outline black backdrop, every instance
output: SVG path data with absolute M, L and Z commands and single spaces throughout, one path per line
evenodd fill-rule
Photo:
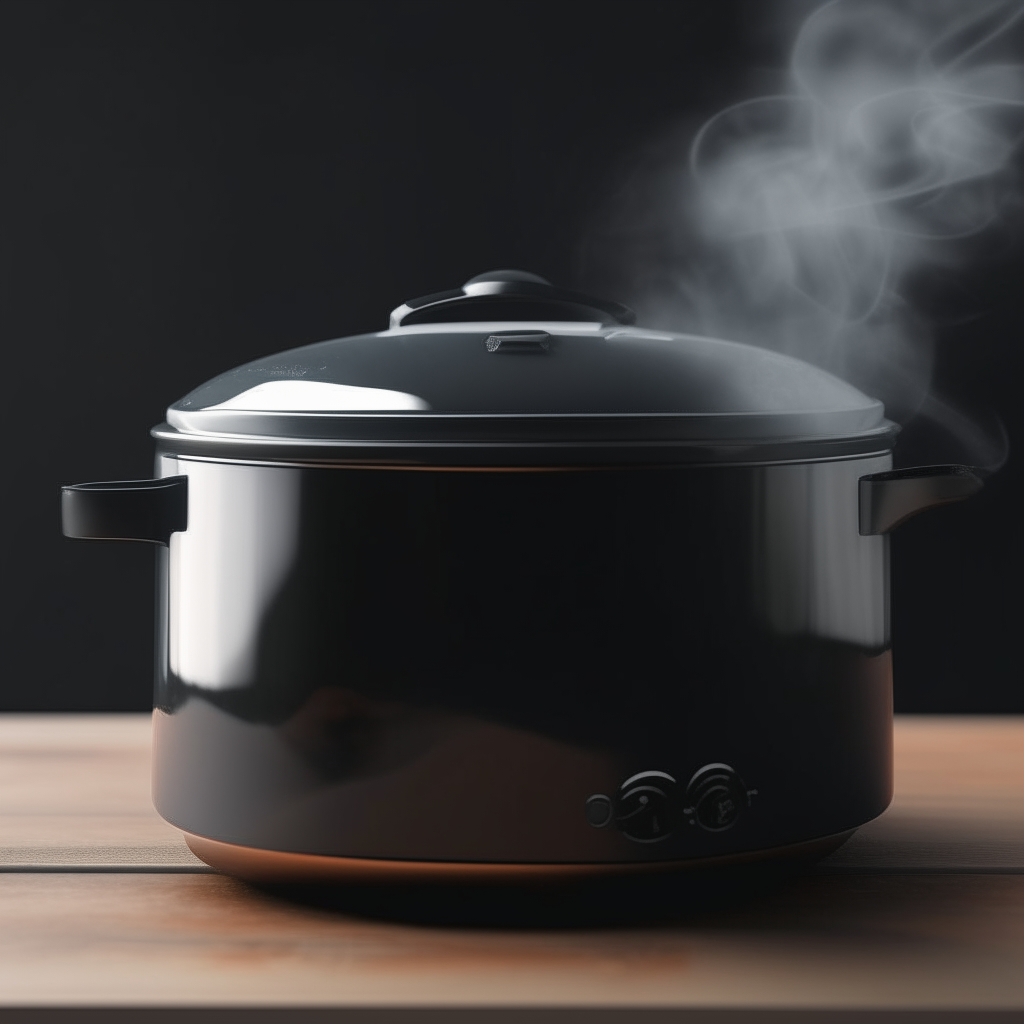
M 0 7 L 0 178 L 4 443 L 2 671 L 0 709 L 133 710 L 149 707 L 152 624 L 152 551 L 142 545 L 80 544 L 59 537 L 57 491 L 61 482 L 151 475 L 150 429 L 170 402 L 206 378 L 233 365 L 280 348 L 384 326 L 388 310 L 406 298 L 451 286 L 486 268 L 520 265 L 567 285 L 586 286 L 580 247 L 633 152 L 681 120 L 696 120 L 747 94 L 757 73 L 782 60 L 783 37 L 761 4 L 719 1 L 597 3 L 306 2 L 8 1 Z M 900 529 L 895 541 L 897 707 L 906 710 L 1024 711 L 1018 639 L 1021 615 L 1020 472 L 1012 459 L 973 502 L 934 511 Z M 1019 442 L 1021 250 L 1013 245 L 959 282 L 976 315 L 940 329 L 937 380 L 953 396 L 996 411 Z

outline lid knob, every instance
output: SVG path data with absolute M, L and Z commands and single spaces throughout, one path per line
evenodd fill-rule
M 566 321 L 635 323 L 635 313 L 626 306 L 580 293 L 557 288 L 538 275 L 516 269 L 499 269 L 475 276 L 458 289 L 431 294 L 407 301 L 391 312 L 390 328 L 427 323 L 479 321 Z
M 499 269 L 480 274 L 472 278 L 463 285 L 464 291 L 471 286 L 483 283 L 496 282 L 524 282 L 542 285 L 549 288 L 553 287 L 550 282 L 540 276 L 527 271 L 512 269 Z

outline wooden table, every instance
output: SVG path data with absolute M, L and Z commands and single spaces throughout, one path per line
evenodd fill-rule
M 1024 1011 L 1024 718 L 901 718 L 897 722 L 896 798 L 890 809 L 815 870 L 795 878 L 766 880 L 741 893 L 730 880 L 702 882 L 702 891 L 638 892 L 637 900 L 661 901 L 655 913 L 551 918 L 529 905 L 512 921 L 481 906 L 472 924 L 453 924 L 430 900 L 373 914 L 374 903 L 314 900 L 257 889 L 207 870 L 150 807 L 148 716 L 0 716 L 0 1022 L 41 1018 L 5 1007 L 264 1007 L 262 1014 L 246 1010 L 237 1020 L 295 1020 L 295 1008 L 335 1008 L 309 1013 L 314 1019 L 382 1021 L 387 1015 L 428 1020 L 542 1020 L 538 1006 L 564 1020 L 733 1020 L 737 1012 L 778 1009 L 946 1009 Z

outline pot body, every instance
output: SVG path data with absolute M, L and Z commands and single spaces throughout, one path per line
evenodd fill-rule
M 617 863 L 716 857 L 777 847 L 852 829 L 882 812 L 891 798 L 891 686 L 888 599 L 888 538 L 858 531 L 858 479 L 891 468 L 890 455 L 783 464 L 601 469 L 501 470 L 348 468 L 203 460 L 166 452 L 158 456 L 158 476 L 188 475 L 189 527 L 160 548 L 154 790 L 159 813 L 187 832 L 255 848 L 346 857 L 502 863 Z

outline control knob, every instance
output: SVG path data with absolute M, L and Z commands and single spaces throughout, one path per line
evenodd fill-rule
M 680 802 L 676 794 L 677 786 L 675 778 L 664 772 L 651 770 L 635 774 L 622 783 L 614 799 L 602 794 L 594 794 L 587 799 L 585 807 L 586 819 L 594 828 L 603 828 L 612 825 L 629 839 L 642 843 L 654 843 L 668 838 L 678 823 L 678 807 Z
M 695 773 L 687 786 L 686 795 L 687 806 L 682 809 L 691 825 L 697 825 L 708 831 L 724 831 L 734 826 L 745 808 L 749 807 L 752 797 L 757 794 L 757 790 L 748 790 L 734 769 L 724 763 L 713 763 L 704 766 Z

